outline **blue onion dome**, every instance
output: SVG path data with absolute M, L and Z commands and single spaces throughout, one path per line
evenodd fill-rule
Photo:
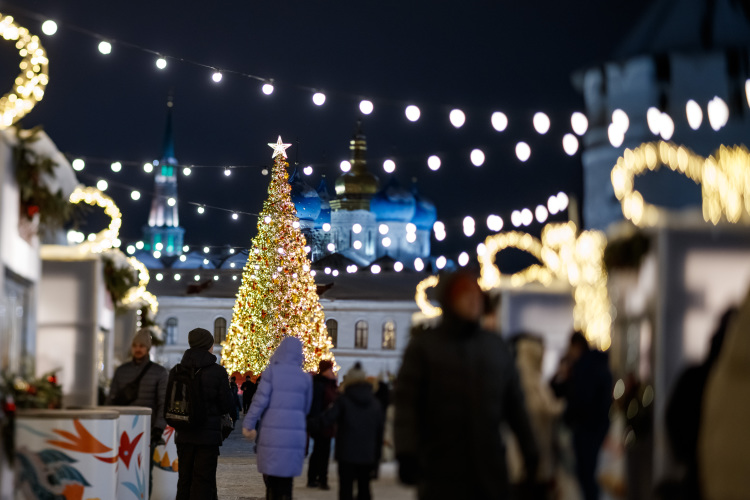
M 317 192 L 321 201 L 321 209 L 319 214 L 315 221 L 315 228 L 321 228 L 326 223 L 331 223 L 331 208 L 330 203 L 331 197 L 328 191 L 327 181 L 323 176 L 317 189 Z
M 378 221 L 410 222 L 415 215 L 416 205 L 414 196 L 406 189 L 402 187 L 393 176 L 388 182 L 370 201 L 370 210 L 375 214 Z
M 318 216 L 321 210 L 321 200 L 316 190 L 303 181 L 296 168 L 289 180 L 291 187 L 291 199 L 295 206 L 298 218 L 308 220 L 315 220 Z
M 430 201 L 423 197 L 418 191 L 416 183 L 414 181 L 411 191 L 415 199 L 416 208 L 415 213 L 411 221 L 419 229 L 431 230 L 434 224 L 437 220 L 437 213 L 435 205 Z

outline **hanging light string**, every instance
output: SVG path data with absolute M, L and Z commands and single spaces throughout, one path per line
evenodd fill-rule
M 119 46 L 141 52 L 155 58 L 156 69 L 163 70 L 168 66 L 169 60 L 197 67 L 203 70 L 210 70 L 212 80 L 216 83 L 220 83 L 225 75 L 231 75 L 262 83 L 261 90 L 266 95 L 271 95 L 274 91 L 275 87 L 281 85 L 311 94 L 312 102 L 318 106 L 324 105 L 328 94 L 354 101 L 359 101 L 359 109 L 362 114 L 368 115 L 374 111 L 375 103 L 404 108 L 404 117 L 411 122 L 417 122 L 421 116 L 421 111 L 414 101 L 385 98 L 363 98 L 364 93 L 347 92 L 335 90 L 324 91 L 319 88 L 292 82 L 280 82 L 274 78 L 261 76 L 228 68 L 224 68 L 187 58 L 169 54 L 135 43 L 112 37 L 72 24 L 52 21 L 48 16 L 13 5 L 12 10 L 19 14 L 42 23 L 42 32 L 48 36 L 53 36 L 61 26 L 69 30 L 93 39 L 98 42 L 98 51 L 104 55 L 110 54 L 114 47 Z M 507 114 L 499 110 L 488 111 L 487 109 L 463 108 L 472 109 L 472 113 L 485 114 L 495 131 L 502 132 L 508 127 L 509 121 Z M 448 116 L 450 123 L 457 129 L 462 127 L 467 121 L 466 113 L 461 109 L 444 104 L 426 103 L 431 107 L 439 107 L 445 110 L 450 109 Z M 534 113 L 528 112 L 518 113 L 533 117 L 532 122 L 536 131 L 541 135 L 545 135 L 550 129 L 550 120 L 547 114 L 540 111 Z M 563 140 L 564 150 L 568 153 L 574 141 L 578 142 L 573 134 L 566 134 Z M 585 120 L 583 113 L 574 112 L 572 120 L 577 120 L 580 124 L 571 128 L 577 133 L 581 128 L 581 119 Z

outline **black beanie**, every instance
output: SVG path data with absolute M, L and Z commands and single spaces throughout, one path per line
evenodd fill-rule
M 193 348 L 208 350 L 214 345 L 214 338 L 208 330 L 201 328 L 195 328 L 189 332 L 188 338 L 189 346 Z

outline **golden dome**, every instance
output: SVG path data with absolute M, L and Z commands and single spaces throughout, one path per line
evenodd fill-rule
M 336 199 L 330 201 L 332 210 L 355 210 L 360 209 L 369 210 L 369 200 L 377 191 L 379 183 L 378 178 L 367 170 L 365 155 L 367 150 L 365 137 L 361 131 L 361 124 L 358 124 L 358 129 L 350 143 L 351 157 L 351 170 L 337 178 L 335 182 Z

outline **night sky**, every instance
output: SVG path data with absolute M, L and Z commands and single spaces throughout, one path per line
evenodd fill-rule
M 21 122 L 25 128 L 41 124 L 60 150 L 72 157 L 89 158 L 78 180 L 92 186 L 100 177 L 109 180 L 108 194 L 116 200 L 124 215 L 121 238 L 126 245 L 140 238 L 150 205 L 154 175 L 143 172 L 143 163 L 160 157 L 166 117 L 167 94 L 174 87 L 175 153 L 181 165 L 242 165 L 227 178 L 221 168 L 194 167 L 190 176 L 179 175 L 180 216 L 187 244 L 249 246 L 258 219 L 245 213 L 235 222 L 228 212 L 209 209 L 201 216 L 189 201 L 249 213 L 260 212 L 269 180 L 260 170 L 272 163 L 268 145 L 279 135 L 295 145 L 288 150 L 291 164 L 314 165 L 314 174 L 305 178 L 314 188 L 325 173 L 331 193 L 357 120 L 361 118 L 368 143 L 369 169 L 386 182 L 382 161 L 391 157 L 398 165 L 394 174 L 404 186 L 417 176 L 420 192 L 435 203 L 449 234 L 446 241 L 433 243 L 434 254 L 454 258 L 462 250 L 472 250 L 487 234 L 486 215 L 501 214 L 509 228 L 511 210 L 536 206 L 560 190 L 581 198 L 581 157 L 564 154 L 560 139 L 570 131 L 570 113 L 583 109 L 583 98 L 571 85 L 572 72 L 605 62 L 651 3 L 645 0 L 511 1 L 292 1 L 246 0 L 184 1 L 21 0 L 0 3 L 0 12 L 11 15 L 41 37 L 50 59 L 50 80 L 44 100 Z M 218 85 L 211 80 L 211 69 L 169 58 L 166 70 L 156 69 L 155 56 L 121 42 L 225 70 L 275 79 L 275 93 L 265 96 L 258 80 L 226 72 Z M 17 71 L 18 54 L 8 42 L 2 45 L 0 78 L 8 90 Z M 552 127 L 544 137 L 533 131 L 532 116 L 538 110 L 550 115 Z M 490 115 L 499 109 L 509 117 L 509 128 L 501 134 L 490 127 Z M 522 139 L 532 146 L 531 160 L 522 164 L 514 154 L 515 144 Z M 97 33 L 113 42 L 112 54 L 105 56 L 97 51 L 98 40 L 82 31 Z M 477 218 L 477 235 L 465 238 L 460 223 L 466 214 Z M 454 106 L 466 112 L 467 124 L 456 130 L 447 118 Z M 52 37 L 41 34 L 40 18 L 58 21 L 58 32 Z M 468 161 L 471 149 L 482 148 L 488 160 L 477 169 Z M 420 121 L 411 124 L 403 115 L 406 104 L 421 106 Z M 299 87 L 322 89 L 328 97 L 322 108 L 311 103 L 312 92 Z M 364 117 L 357 107 L 361 97 L 373 100 L 375 111 Z M 438 172 L 427 169 L 426 158 L 434 153 L 443 159 Z M 114 174 L 108 165 L 117 159 L 123 163 L 122 171 Z M 143 192 L 139 202 L 129 199 L 133 187 Z

